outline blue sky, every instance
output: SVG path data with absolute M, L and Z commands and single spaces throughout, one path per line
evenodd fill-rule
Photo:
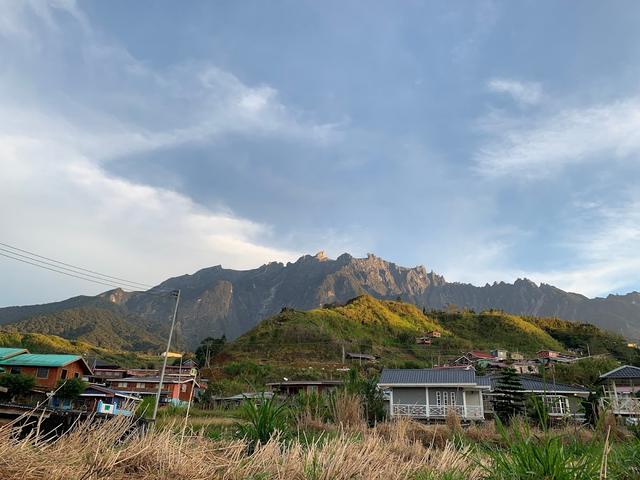
M 2 241 L 113 275 L 154 284 L 165 278 L 217 264 L 232 268 L 251 268 L 272 260 L 288 261 L 322 249 L 334 257 L 345 251 L 359 256 L 370 252 L 405 266 L 424 265 L 453 281 L 483 283 L 526 277 L 592 296 L 640 289 L 640 43 L 639 2 L 340 1 L 96 2 L 0 0 L 0 189 Z M 0 306 L 48 301 L 82 293 L 96 293 L 103 288 L 0 258 Z

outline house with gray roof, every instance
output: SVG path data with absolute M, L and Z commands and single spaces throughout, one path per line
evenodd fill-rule
M 473 369 L 439 369 L 383 369 L 378 385 L 383 391 L 389 391 L 389 412 L 392 417 L 407 417 L 426 420 L 433 419 L 444 419 L 451 411 L 464 420 L 484 420 L 483 392 L 489 391 L 491 387 L 488 381 L 481 381 Z
M 544 378 L 528 375 L 519 375 L 519 379 L 525 396 L 536 396 L 540 398 L 546 406 L 550 417 L 575 417 L 581 415 L 581 408 L 582 400 L 586 399 L 590 393 L 589 389 L 579 385 L 574 385 L 556 382 L 550 378 Z M 491 415 L 493 412 L 493 402 L 498 394 L 494 393 L 499 380 L 499 374 L 479 378 L 481 383 L 489 383 L 491 387 L 490 391 L 484 395 L 485 406 L 485 413 Z
M 600 376 L 599 381 L 603 386 L 604 390 L 604 394 L 601 400 L 603 408 L 611 410 L 616 415 L 625 417 L 640 418 L 640 367 L 624 365 Z

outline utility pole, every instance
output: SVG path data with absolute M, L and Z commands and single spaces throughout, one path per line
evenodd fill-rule
M 343 342 L 342 347 L 342 363 L 344 366 L 345 362 L 345 347 Z
M 155 422 L 159 405 L 165 372 L 169 353 L 174 329 L 175 325 L 178 307 L 179 304 L 181 291 L 179 289 L 172 292 L 171 293 L 176 299 L 171 326 L 168 338 L 167 345 L 164 357 L 163 364 L 160 374 L 158 389 L 156 395 L 156 399 L 153 412 L 152 421 Z

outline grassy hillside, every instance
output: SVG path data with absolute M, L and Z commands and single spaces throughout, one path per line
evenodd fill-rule
M 63 353 L 83 355 L 87 357 L 96 357 L 108 362 L 113 362 L 125 367 L 142 367 L 152 363 L 160 363 L 160 357 L 138 353 L 112 350 L 95 346 L 85 342 L 77 341 L 71 341 L 57 336 L 34 333 L 0 332 L 0 347 L 20 347 L 28 349 L 31 353 Z
M 112 308 L 108 309 L 104 308 L 86 307 L 88 308 L 73 308 L 47 314 L 39 315 L 10 324 L 2 326 L 1 331 L 23 333 L 36 332 L 88 343 L 106 349 L 124 351 L 156 351 L 162 348 L 164 341 L 143 327 L 125 317 L 122 312 L 117 311 Z
M 303 365 L 339 363 L 343 350 L 379 354 L 384 365 L 416 364 L 423 365 L 453 357 L 467 350 L 501 348 L 532 355 L 540 349 L 564 350 L 589 347 L 592 353 L 609 353 L 619 360 L 634 363 L 640 361 L 637 350 L 628 348 L 623 338 L 603 331 L 592 325 L 549 319 L 528 318 L 496 311 L 480 312 L 449 312 L 435 311 L 424 313 L 413 305 L 394 301 L 381 301 L 365 295 L 355 298 L 346 305 L 306 311 L 286 309 L 277 315 L 265 320 L 256 327 L 227 346 L 223 357 L 229 360 L 249 360 L 260 363 Z M 433 340 L 432 346 L 416 345 L 415 337 L 432 330 L 440 331 L 443 337 Z

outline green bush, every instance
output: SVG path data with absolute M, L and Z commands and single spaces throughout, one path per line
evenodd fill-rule
M 247 400 L 243 403 L 240 409 L 241 416 L 247 423 L 237 424 L 237 435 L 248 442 L 250 453 L 252 453 L 258 443 L 263 444 L 269 441 L 275 434 L 286 435 L 290 413 L 288 406 L 283 403 L 279 403 L 275 396 L 268 399 L 264 398 Z
M 64 399 L 68 399 L 73 400 L 79 397 L 83 393 L 87 386 L 87 382 L 77 378 L 72 379 L 60 380 L 58 382 L 55 396 Z
M 2 395 L 11 398 L 19 397 L 28 394 L 35 385 L 35 378 L 31 376 L 22 374 L 4 374 L 0 376 L 0 386 L 7 388 L 8 391 Z

